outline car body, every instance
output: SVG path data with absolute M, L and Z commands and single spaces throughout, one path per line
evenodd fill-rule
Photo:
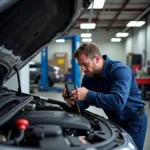
M 79 115 L 77 109 L 74 109 L 65 102 L 56 101 L 55 98 L 53 99 L 44 98 L 28 94 L 22 93 L 19 75 L 19 70 L 41 51 L 49 42 L 67 34 L 75 24 L 76 20 L 82 15 L 91 4 L 91 0 L 36 0 L 36 2 L 32 0 L 6 0 L 0 2 L 0 78 L 0 150 L 45 150 L 43 149 L 52 150 L 105 150 L 135 150 L 137 149 L 133 141 L 127 132 L 109 120 L 87 111 L 84 111 Z M 17 72 L 18 82 L 18 91 L 12 91 L 3 86 L 4 83 L 15 74 Z
M 61 68 L 57 67 L 58 66 L 50 65 L 49 63 L 48 68 L 48 76 L 49 86 L 53 86 L 56 82 L 62 82 L 64 78 L 63 72 L 62 72 Z M 41 64 L 37 62 L 30 62 L 29 65 L 30 79 L 30 83 L 33 84 L 39 84 L 42 73 L 41 70 Z

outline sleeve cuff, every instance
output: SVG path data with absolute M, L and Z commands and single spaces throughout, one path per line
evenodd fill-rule
M 96 97 L 95 99 L 96 95 L 96 92 L 92 91 L 89 90 L 86 96 L 86 100 L 89 105 L 95 105 L 96 102 L 95 101 Z

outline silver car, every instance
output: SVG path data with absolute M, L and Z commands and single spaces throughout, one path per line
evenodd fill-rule
M 48 65 L 48 82 L 49 86 L 53 86 L 54 84 L 58 82 L 62 82 L 64 79 L 64 75 L 61 69 L 62 68 L 56 67 L 58 66 Z M 30 62 L 29 65 L 30 80 L 30 84 L 39 84 L 41 77 L 42 74 L 41 69 L 41 64 L 36 62 Z

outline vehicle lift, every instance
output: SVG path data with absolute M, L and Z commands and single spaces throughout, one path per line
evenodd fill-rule
M 48 75 L 48 47 L 46 47 L 42 50 L 41 55 L 41 74 L 42 74 L 40 79 L 39 90 L 40 91 L 56 91 L 61 92 L 62 90 L 62 88 L 55 87 L 51 87 L 49 86 Z M 80 85 L 80 78 L 79 80 L 80 75 L 80 71 L 79 66 L 74 58 L 72 56 L 72 64 L 71 79 L 75 84 L 78 88 Z M 72 55 L 79 46 L 80 44 L 80 36 L 78 35 L 73 35 L 71 36 L 61 37 L 61 39 L 70 40 L 72 40 Z

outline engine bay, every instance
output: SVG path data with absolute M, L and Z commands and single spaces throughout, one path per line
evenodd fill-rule
M 2 120 L 0 124 L 0 146 L 8 146 L 19 147 L 21 150 L 21 147 L 26 148 L 52 149 L 55 150 L 62 149 L 66 150 L 73 149 L 84 149 L 90 147 L 98 147 L 110 149 L 123 145 L 125 141 L 123 135 L 123 130 L 104 118 L 91 113 L 87 111 L 82 112 L 80 117 L 77 110 L 72 108 L 67 104 L 62 102 L 49 99 L 42 98 L 25 94 L 19 95 L 18 92 L 11 91 L 6 88 L 1 87 L 0 92 L 0 97 L 1 101 L 0 108 L 0 119 Z

